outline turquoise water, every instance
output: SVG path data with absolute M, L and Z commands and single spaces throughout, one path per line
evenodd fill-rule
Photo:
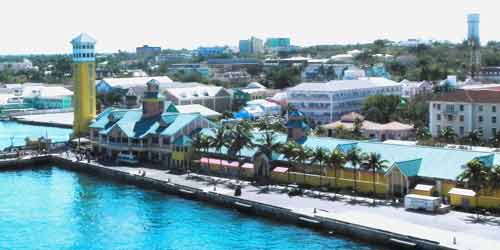
M 0 249 L 75 250 L 101 249 L 112 250 L 121 250 L 142 249 L 146 250 L 209 249 L 224 249 L 259 250 L 286 249 L 341 250 L 354 249 L 371 250 L 375 247 L 341 238 L 330 237 L 308 229 L 286 224 L 279 224 L 265 219 L 250 217 L 231 210 L 210 206 L 205 203 L 187 200 L 153 191 L 116 183 L 91 176 L 70 172 L 56 168 L 0 172 Z
M 29 125 L 10 121 L 0 121 L 0 150 L 11 145 L 11 141 L 16 146 L 25 145 L 25 138 L 28 137 L 38 138 L 42 136 L 51 138 L 55 142 L 67 141 L 72 131 L 71 129 L 49 127 Z

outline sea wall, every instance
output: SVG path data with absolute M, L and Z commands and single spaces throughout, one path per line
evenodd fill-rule
M 350 237 L 354 239 L 381 245 L 395 249 L 453 250 L 436 242 L 401 234 L 363 226 L 329 218 L 314 214 L 307 214 L 302 212 L 245 199 L 233 196 L 196 188 L 138 175 L 115 169 L 103 167 L 97 165 L 73 161 L 57 156 L 41 156 L 29 159 L 19 160 L 16 159 L 0 161 L 0 169 L 13 169 L 32 168 L 35 166 L 47 166 L 48 164 L 72 171 L 87 173 L 135 185 L 141 187 L 152 189 L 193 199 L 207 202 L 259 216 L 267 217 L 282 222 L 288 222 L 326 232 Z

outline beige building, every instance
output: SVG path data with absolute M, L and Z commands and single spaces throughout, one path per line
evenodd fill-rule
M 431 101 L 429 105 L 429 128 L 433 136 L 438 136 L 441 130 L 446 127 L 452 128 L 459 137 L 466 136 L 470 131 L 476 130 L 482 131 L 484 139 L 492 138 L 498 131 L 500 127 L 498 119 L 498 110 L 500 107 L 500 91 L 492 90 L 472 90 L 457 90 L 453 92 L 444 94 Z
M 215 86 L 201 85 L 202 86 L 191 87 L 169 88 L 163 91 L 162 95 L 164 95 L 167 101 L 170 101 L 177 105 L 182 105 L 199 104 L 208 108 L 216 111 L 220 113 L 231 110 L 231 96 L 229 92 L 222 87 Z
M 414 137 L 415 130 L 412 125 L 395 122 L 391 122 L 383 124 L 365 120 L 364 116 L 354 112 L 352 112 L 342 116 L 341 119 L 335 122 L 324 125 L 323 126 L 328 132 L 328 137 L 336 137 L 335 132 L 338 127 L 342 127 L 347 130 L 354 130 L 354 123 L 357 118 L 362 122 L 361 131 L 362 135 L 368 138 L 375 138 L 383 141 L 388 139 L 395 140 L 405 140 Z

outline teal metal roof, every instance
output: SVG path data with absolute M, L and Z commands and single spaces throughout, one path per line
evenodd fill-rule
M 179 146 L 187 146 L 192 145 L 192 139 L 190 137 L 186 136 L 181 136 L 176 139 L 175 140 L 173 143 L 174 145 Z
M 333 138 L 309 136 L 299 143 L 312 149 L 319 148 L 324 148 L 330 151 L 337 148 L 345 152 L 355 146 L 365 153 L 377 153 L 381 154 L 383 160 L 387 160 L 390 167 L 396 165 L 408 176 L 414 176 L 454 180 L 463 172 L 462 167 L 470 161 L 477 158 L 489 165 L 500 163 L 500 159 L 495 154 L 482 152 L 434 147 L 422 146 L 414 146 L 387 144 L 379 142 L 347 140 Z M 248 149 L 246 148 L 241 151 L 242 156 L 251 158 L 255 153 L 257 148 Z M 284 134 L 276 133 L 276 142 L 285 143 L 287 136 Z M 257 138 L 262 136 L 262 132 L 253 132 L 254 136 L 254 143 L 258 143 Z M 209 129 L 205 129 L 201 132 L 207 135 L 213 135 L 213 131 Z M 282 155 L 277 154 L 275 157 L 273 154 L 273 160 L 284 160 Z M 350 164 L 346 164 L 345 168 L 351 168 Z M 227 152 L 223 149 L 223 153 Z
M 171 136 L 178 132 L 202 115 L 198 114 L 165 113 L 160 116 L 148 118 L 142 118 L 142 111 L 138 109 L 128 110 L 118 110 L 108 109 L 103 111 L 89 127 L 94 128 L 101 129 L 100 134 L 108 134 L 113 129 L 118 127 L 127 137 L 134 138 L 142 138 L 150 134 L 159 134 L 167 136 Z M 109 118 L 113 117 L 114 122 Z
M 399 162 L 394 163 L 393 167 L 398 167 L 405 176 L 409 177 L 418 176 L 418 175 L 422 161 L 422 159 L 413 159 L 415 160 L 411 160 Z

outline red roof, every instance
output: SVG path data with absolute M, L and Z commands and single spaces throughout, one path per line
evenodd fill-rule
M 443 94 L 435 98 L 434 97 L 434 101 L 453 102 L 481 103 L 500 103 L 500 91 L 492 90 L 486 90 L 482 89 L 480 90 L 458 90 L 448 93 Z

